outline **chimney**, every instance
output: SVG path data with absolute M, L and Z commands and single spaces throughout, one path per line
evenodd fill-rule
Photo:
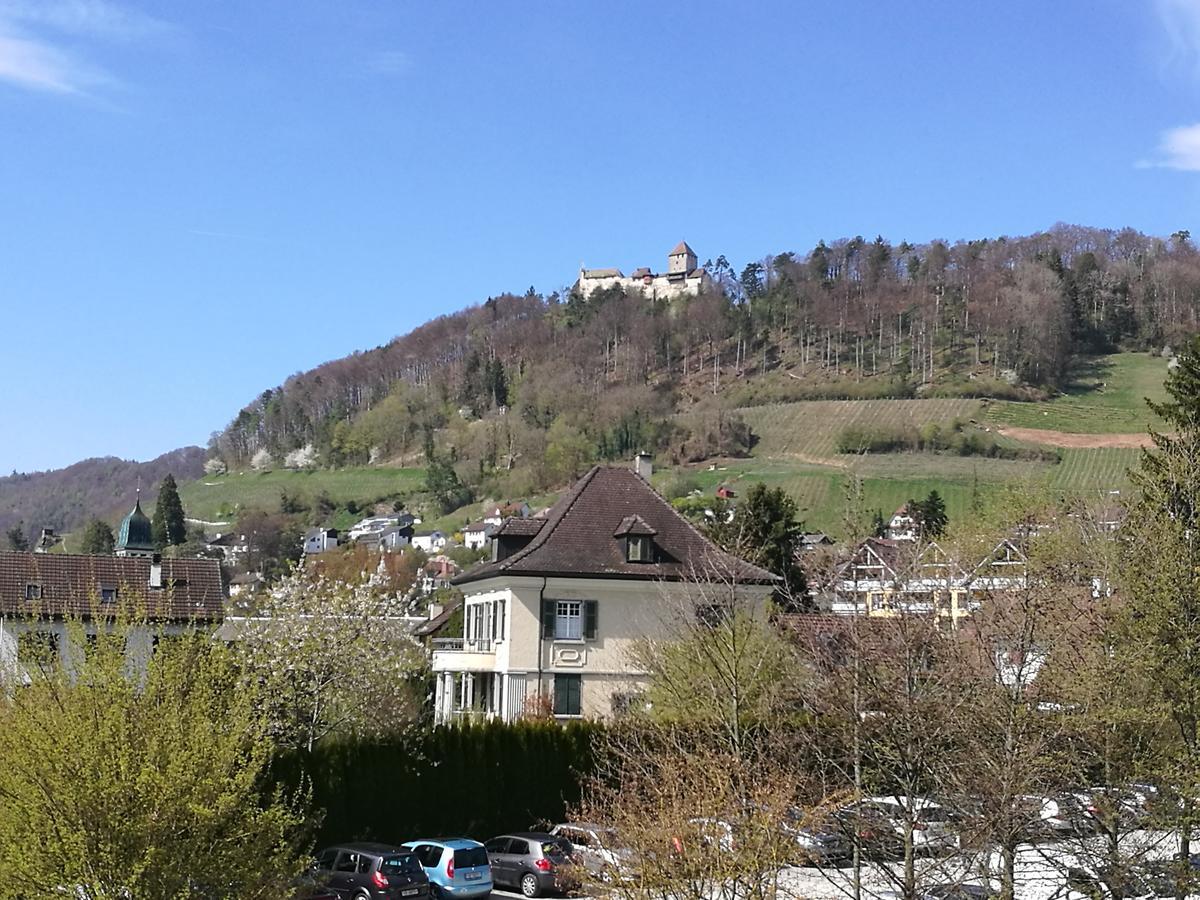
M 156 552 L 151 559 L 149 578 L 149 584 L 150 588 L 158 589 L 162 587 L 162 556 Z
M 653 466 L 650 454 L 643 452 L 639 452 L 635 457 L 633 466 L 635 473 L 649 484 L 653 471 Z
M 442 614 L 445 608 L 443 604 L 437 603 L 430 603 L 429 605 L 428 616 L 431 620 Z

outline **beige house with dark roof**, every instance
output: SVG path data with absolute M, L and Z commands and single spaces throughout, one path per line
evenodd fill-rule
M 557 718 L 606 717 L 619 710 L 647 685 L 646 674 L 635 667 L 630 652 L 640 638 L 670 635 L 682 617 L 734 598 L 764 605 L 777 577 L 719 549 L 682 517 L 637 473 L 625 467 L 597 467 L 581 478 L 543 518 L 508 519 L 492 538 L 492 558 L 453 580 L 465 594 L 463 635 L 434 640 L 435 712 L 439 723 L 467 714 L 509 721 L 534 712 L 552 712 Z
M 585 297 L 598 290 L 620 287 L 629 293 L 640 291 L 652 299 L 668 299 L 697 294 L 711 287 L 712 282 L 708 272 L 698 266 L 696 254 L 685 241 L 681 241 L 668 255 L 668 265 L 666 273 L 653 273 L 649 267 L 640 267 L 629 276 L 625 276 L 621 270 L 616 268 L 586 268 L 581 265 L 577 284 L 581 294 Z

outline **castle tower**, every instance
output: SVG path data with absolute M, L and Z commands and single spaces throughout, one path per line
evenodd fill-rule
M 151 520 L 145 515 L 140 506 L 140 487 L 134 509 L 121 521 L 114 554 L 123 557 L 152 557 L 156 552 L 153 540 Z
M 697 268 L 697 256 L 685 241 L 681 241 L 671 252 L 668 257 L 668 269 L 667 274 L 670 276 L 685 275 Z

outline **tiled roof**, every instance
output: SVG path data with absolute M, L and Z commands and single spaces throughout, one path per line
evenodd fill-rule
M 33 613 L 51 616 L 73 615 L 88 616 L 99 602 L 101 588 L 116 588 L 119 602 L 146 602 L 148 611 L 157 618 L 173 621 L 216 621 L 222 619 L 225 596 L 218 561 L 206 559 L 163 559 L 162 564 L 162 588 L 149 587 L 151 562 L 149 558 L 8 552 L 0 552 L 0 615 L 19 617 Z M 37 585 L 41 600 L 25 600 L 28 585 Z
M 671 252 L 669 255 L 673 256 L 681 254 L 686 254 L 695 255 L 694 252 L 685 241 L 681 241 Z
M 507 519 L 499 526 L 496 536 L 531 536 L 536 535 L 547 522 L 547 518 L 520 518 L 514 517 Z
M 622 272 L 616 268 L 599 268 L 595 269 L 586 269 L 581 272 L 583 278 L 601 278 L 624 277 Z
M 730 578 L 745 583 L 771 584 L 779 578 L 722 550 L 706 538 L 630 468 L 596 466 L 554 505 L 535 537 L 523 548 L 500 561 L 485 563 L 454 580 L 459 585 L 503 574 L 686 581 L 708 578 Z M 644 525 L 654 529 L 657 562 L 627 562 L 624 542 L 613 535 L 629 517 L 640 517 Z M 503 536 L 517 522 L 532 524 L 534 520 L 508 520 L 500 531 Z

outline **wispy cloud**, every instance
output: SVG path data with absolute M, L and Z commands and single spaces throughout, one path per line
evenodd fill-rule
M 84 57 L 78 47 L 88 41 L 127 42 L 140 41 L 167 33 L 172 28 L 164 22 L 105 0 L 0 0 L 0 81 L 30 90 L 66 94 L 85 94 L 103 85 L 116 83 L 116 78 Z M 64 45 L 64 38 L 72 39 L 70 48 Z
M 1166 40 L 1166 51 L 1161 59 L 1165 70 L 1183 74 L 1191 78 L 1200 79 L 1200 0 L 1156 0 L 1155 7 L 1160 26 Z
M 411 57 L 403 51 L 394 49 L 376 52 L 367 57 L 365 65 L 367 70 L 376 74 L 392 76 L 402 74 L 408 71 L 412 65 Z
M 1161 134 L 1157 155 L 1154 159 L 1139 161 L 1136 166 L 1140 168 L 1166 168 L 1184 171 L 1200 171 L 1200 123 L 1192 125 L 1168 129 Z

